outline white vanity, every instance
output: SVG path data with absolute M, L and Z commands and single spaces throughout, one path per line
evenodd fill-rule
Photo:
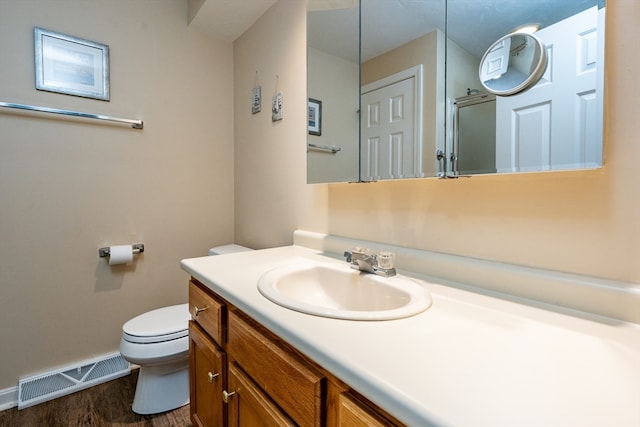
M 422 271 L 411 273 L 406 268 L 425 269 L 436 258 L 444 255 L 411 250 L 397 254 L 398 274 L 424 280 L 432 299 L 432 306 L 415 316 L 393 320 L 359 321 L 330 318 L 302 313 L 274 303 L 258 292 L 258 281 L 267 272 L 276 268 L 301 262 L 344 263 L 342 252 L 361 242 L 304 232 L 296 232 L 295 245 L 215 257 L 205 257 L 182 260 L 182 269 L 219 300 L 230 305 L 287 343 L 324 372 L 329 373 L 395 420 L 410 426 L 597 426 L 638 427 L 640 423 L 640 328 L 633 312 L 640 309 L 638 288 L 627 289 L 622 297 L 599 282 L 588 286 L 589 297 L 577 296 L 578 304 L 588 306 L 596 294 L 630 303 L 618 308 L 631 322 L 515 296 L 500 294 L 494 289 L 476 289 L 446 280 L 429 277 Z M 535 274 L 504 270 L 496 271 L 497 283 L 520 276 L 526 289 Z M 486 267 L 478 260 L 461 261 L 457 274 L 476 274 Z M 580 287 L 579 279 L 558 276 L 559 287 Z M 334 415 L 321 415 L 313 424 L 337 425 Z M 550 278 L 538 272 L 541 290 Z M 233 398 L 234 390 L 225 389 L 224 393 Z

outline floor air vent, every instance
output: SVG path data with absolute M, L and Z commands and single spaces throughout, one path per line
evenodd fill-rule
M 130 374 L 130 364 L 118 353 L 113 353 L 96 359 L 85 361 L 50 372 L 19 380 L 18 401 L 18 409 L 22 409 L 102 383 Z

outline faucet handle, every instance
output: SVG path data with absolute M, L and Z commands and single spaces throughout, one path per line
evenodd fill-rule
M 352 249 L 352 255 L 359 254 L 357 255 L 366 256 L 371 256 L 374 254 L 373 253 L 370 248 L 357 246 Z
M 389 251 L 380 251 L 377 255 L 377 259 L 378 267 L 382 269 L 389 270 L 394 268 L 394 264 L 395 254 Z

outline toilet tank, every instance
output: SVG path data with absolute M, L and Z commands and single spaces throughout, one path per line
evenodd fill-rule
M 209 250 L 209 255 L 211 256 L 227 254 L 240 252 L 251 251 L 252 249 L 244 247 L 240 245 L 234 244 L 225 245 L 214 247 Z

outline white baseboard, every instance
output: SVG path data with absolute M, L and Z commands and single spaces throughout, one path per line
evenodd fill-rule
M 18 398 L 18 386 L 14 387 L 11 387 L 0 391 L 0 412 L 17 406 Z

